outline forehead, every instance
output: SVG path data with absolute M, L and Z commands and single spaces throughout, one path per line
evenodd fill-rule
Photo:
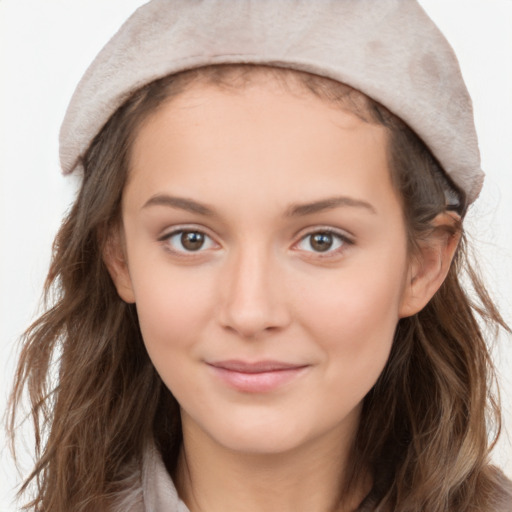
M 239 194 L 270 194 L 278 191 L 301 196 L 325 195 L 334 183 L 348 191 L 376 195 L 391 191 L 387 160 L 387 132 L 384 127 L 368 123 L 357 116 L 296 87 L 291 91 L 275 80 L 257 80 L 237 90 L 225 90 L 211 84 L 197 83 L 191 85 L 181 94 L 163 103 L 142 125 L 134 141 L 131 158 L 130 181 L 143 197 L 158 192 L 157 187 L 173 187 L 186 194 L 191 186 L 193 191 L 207 196 L 220 187 L 226 192 L 236 190 Z

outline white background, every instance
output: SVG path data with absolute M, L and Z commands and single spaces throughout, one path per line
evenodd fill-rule
M 98 51 L 124 20 L 144 0 L 0 0 L 0 414 L 3 413 L 15 363 L 15 341 L 35 315 L 49 260 L 51 242 L 57 230 L 63 213 L 72 201 L 75 185 L 72 180 L 60 177 L 57 153 L 58 129 L 71 94 L 82 73 Z M 488 173 L 484 191 L 469 215 L 467 228 L 479 252 L 479 260 L 491 289 L 507 321 L 512 321 L 512 0 L 421 0 L 424 7 L 437 23 L 455 48 L 474 103 L 484 169 Z M 512 478 L 512 450 L 510 440 L 512 429 L 512 338 L 503 335 L 495 356 L 500 371 L 506 431 L 494 454 L 495 459 Z M 0 432 L 0 512 L 15 511 L 12 488 L 19 480 Z M 25 455 L 21 458 L 27 468 L 29 458 Z

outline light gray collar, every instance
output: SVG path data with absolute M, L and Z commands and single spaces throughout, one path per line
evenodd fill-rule
M 158 451 L 154 445 L 150 445 L 144 455 L 144 462 L 142 479 L 143 491 L 144 512 L 189 512 L 189 510 L 182 500 L 178 496 L 177 491 Z

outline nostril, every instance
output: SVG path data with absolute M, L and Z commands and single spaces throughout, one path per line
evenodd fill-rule
M 246 302 L 238 302 L 225 305 L 220 315 L 220 322 L 225 329 L 229 331 L 234 332 L 245 338 L 253 338 L 266 333 L 270 333 L 278 331 L 284 328 L 289 322 L 285 304 L 278 305 L 269 301 L 256 303 L 254 301 L 250 303 Z

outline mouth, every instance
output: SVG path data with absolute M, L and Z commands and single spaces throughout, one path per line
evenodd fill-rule
M 289 383 L 307 371 L 310 365 L 304 365 L 268 360 L 253 362 L 248 362 L 237 360 L 230 360 L 207 363 L 216 377 L 224 384 L 241 392 L 250 393 L 267 393 L 278 389 Z

